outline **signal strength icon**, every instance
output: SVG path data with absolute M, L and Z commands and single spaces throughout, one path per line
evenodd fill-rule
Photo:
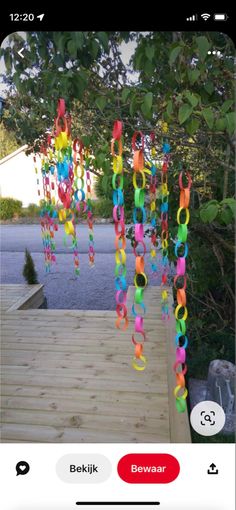
M 207 13 L 203 13 L 202 15 L 201 13 L 201 17 L 206 21 L 210 18 L 211 15 Z
M 197 21 L 197 18 L 198 20 L 197 14 L 195 14 L 190 17 L 185 19 L 188 21 Z

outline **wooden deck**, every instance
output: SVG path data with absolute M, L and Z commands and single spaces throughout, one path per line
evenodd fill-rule
M 0 290 L 1 312 L 12 311 L 20 309 L 39 308 L 43 303 L 44 299 L 43 288 L 42 284 L 33 285 L 21 284 L 0 284 Z
M 22 309 L 34 301 L 27 299 L 27 286 L 11 286 L 3 285 L 2 292 L 2 442 L 9 442 L 136 442 L 149 443 L 190 442 L 190 434 L 187 414 L 178 415 L 175 410 L 173 394 L 174 378 L 172 367 L 174 361 L 172 319 L 167 325 L 161 320 L 160 299 L 160 287 L 148 287 L 145 297 L 147 308 L 145 327 L 148 338 L 145 347 L 145 354 L 148 358 L 148 368 L 143 372 L 135 372 L 130 364 L 133 354 L 131 339 L 134 323 L 131 318 L 128 330 L 124 333 L 114 327 L 115 312 L 105 311 L 87 311 Z M 133 287 L 129 291 L 129 310 L 132 301 Z M 21 302 L 21 309 L 17 309 L 16 304 L 25 299 L 26 305 Z M 33 295 L 33 286 L 30 286 L 31 299 Z

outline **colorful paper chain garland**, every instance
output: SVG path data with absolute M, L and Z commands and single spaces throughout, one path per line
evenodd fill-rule
M 136 258 L 135 265 L 135 275 L 134 280 L 135 288 L 134 303 L 132 307 L 132 313 L 135 317 L 135 334 L 132 335 L 132 341 L 135 346 L 135 355 L 132 361 L 132 367 L 140 372 L 146 368 L 147 360 L 143 353 L 143 349 L 146 336 L 143 323 L 144 321 L 143 317 L 146 312 L 146 308 L 143 299 L 144 290 L 147 284 L 147 277 L 144 271 L 145 267 L 145 260 L 146 246 L 144 240 L 144 224 L 146 220 L 145 199 L 145 190 L 146 180 L 144 168 L 144 136 L 142 132 L 136 131 L 132 138 L 132 148 L 134 152 L 133 159 L 133 175 L 134 197 L 135 206 L 133 212 L 134 230 L 135 243 L 133 251 Z M 137 304 L 142 309 L 143 315 L 135 309 Z M 141 336 L 141 341 L 137 339 L 137 334 Z M 142 249 L 142 254 L 139 253 L 140 246 Z
M 127 290 L 126 275 L 127 271 L 126 266 L 126 247 L 125 226 L 124 203 L 124 195 L 123 191 L 124 179 L 123 171 L 122 144 L 121 135 L 122 137 L 122 122 L 118 120 L 114 124 L 112 135 L 111 152 L 113 159 L 113 175 L 112 179 L 113 195 L 113 217 L 115 224 L 115 246 L 116 250 L 115 255 L 115 260 L 116 264 L 115 269 L 116 305 L 117 320 L 116 321 L 116 327 L 124 331 L 128 328 L 127 306 L 126 308 L 127 296 Z
M 162 291 L 161 295 L 162 313 L 162 319 L 169 319 L 168 292 L 166 288 L 167 284 L 168 268 L 168 245 L 169 247 L 168 239 L 169 235 L 168 228 L 168 218 L 169 202 L 168 179 L 168 174 L 169 158 L 170 146 L 165 136 L 163 139 L 162 151 L 163 153 L 163 162 L 161 172 L 161 208 L 160 206 L 161 214 L 161 239 L 162 261 Z M 163 133 L 167 134 L 168 130 L 167 123 L 163 123 L 162 128 Z
M 75 209 L 80 200 L 79 191 L 82 191 L 82 200 L 83 198 L 83 181 L 82 177 L 84 170 L 81 161 L 77 161 L 76 154 L 77 156 L 76 141 L 73 145 L 73 150 L 72 150 L 71 127 L 71 121 L 70 116 L 65 114 L 65 102 L 63 98 L 58 100 L 57 117 L 55 120 L 55 145 L 57 162 L 58 196 L 63 205 L 63 209 L 58 212 L 60 221 L 65 221 L 64 228 L 66 236 L 71 236 L 74 259 L 74 266 L 75 274 L 79 275 L 80 271 L 79 269 L 78 244 L 76 232 Z M 78 178 L 78 167 L 80 167 L 81 174 Z M 79 150 L 77 155 L 81 155 Z M 82 181 L 78 184 L 78 180 Z
M 44 198 L 41 211 L 41 225 L 44 248 L 46 271 L 50 271 L 51 263 L 55 261 L 55 253 L 54 231 L 58 229 L 55 219 L 58 215 L 60 220 L 65 221 L 65 233 L 72 236 L 72 244 L 74 251 L 75 272 L 79 275 L 79 265 L 75 219 L 75 210 L 88 213 L 89 239 L 89 264 L 94 265 L 94 248 L 90 174 L 89 170 L 90 160 L 88 151 L 84 151 L 83 145 L 78 138 L 72 144 L 70 126 L 70 117 L 65 115 L 65 102 L 61 98 L 58 103 L 57 117 L 55 121 L 55 148 L 49 135 L 46 143 L 40 147 Z M 147 360 L 143 353 L 143 348 L 146 337 L 143 324 L 146 308 L 143 299 L 144 290 L 147 284 L 147 277 L 144 271 L 146 247 L 144 240 L 144 224 L 146 220 L 145 199 L 145 191 L 146 183 L 144 159 L 144 134 L 137 130 L 132 137 L 133 159 L 133 171 L 134 203 L 133 219 L 135 226 L 135 244 L 133 250 L 136 258 L 134 283 L 136 288 L 132 313 L 135 317 L 135 332 L 132 336 L 132 341 L 135 347 L 135 355 L 132 361 L 132 367 L 140 372 L 146 368 Z M 186 406 L 187 390 L 184 377 L 187 371 L 186 358 L 186 348 L 188 344 L 186 333 L 186 321 L 188 314 L 186 303 L 186 258 L 188 254 L 187 227 L 190 217 L 189 209 L 190 193 L 192 182 L 189 172 L 182 170 L 179 175 L 180 201 L 177 213 L 178 232 L 175 253 L 177 260 L 176 275 L 174 279 L 174 287 L 177 292 L 177 305 L 175 309 L 176 327 L 176 360 L 173 368 L 176 375 L 176 386 L 174 390 L 177 412 L 185 412 Z M 115 271 L 117 327 L 123 330 L 127 330 L 128 322 L 126 302 L 127 298 L 126 267 L 126 248 L 123 187 L 124 181 L 122 151 L 122 121 L 115 121 L 113 129 L 111 151 L 113 158 L 113 216 L 115 223 L 115 243 L 116 251 L 115 256 L 116 264 Z M 162 148 L 164 154 L 161 177 L 161 239 L 163 272 L 162 277 L 162 286 L 167 284 L 168 247 L 168 170 L 170 146 L 165 136 Z M 155 164 L 151 165 L 150 194 L 151 224 L 153 228 L 151 239 L 152 243 L 151 258 L 156 258 L 156 190 L 157 184 L 156 175 L 157 169 Z M 169 316 L 167 289 L 162 289 L 162 317 Z M 56 184 L 58 188 L 58 196 L 63 206 L 57 213 L 56 194 Z M 85 200 L 84 177 L 86 173 L 87 196 Z M 162 127 L 164 133 L 168 133 L 168 127 L 165 122 Z M 137 311 L 135 304 L 141 307 L 143 315 Z M 157 154 L 153 147 L 151 151 L 152 158 Z M 156 264 L 152 260 L 152 269 L 156 272 Z M 37 175 L 36 159 L 34 156 L 35 170 Z M 137 341 L 137 334 L 141 335 L 141 341 Z M 187 178 L 187 186 L 182 185 Z M 180 221 L 185 212 L 185 220 Z M 137 249 L 142 247 L 142 255 Z M 37 193 L 40 197 L 40 188 Z
M 152 164 L 150 166 L 151 173 L 150 180 L 149 192 L 150 200 L 150 212 L 151 234 L 151 246 L 150 255 L 151 263 L 152 275 L 158 277 L 157 254 L 157 212 L 156 208 L 157 188 L 157 167 L 156 163 L 154 159 L 157 153 L 157 152 L 154 146 L 155 134 L 151 132 L 150 137 L 151 143 L 152 145 L 150 151 Z
M 175 309 L 176 329 L 176 335 L 175 339 L 176 349 L 176 360 L 173 368 L 176 374 L 176 386 L 174 390 L 174 394 L 176 399 L 176 407 L 178 412 L 184 412 L 186 409 L 186 400 L 188 393 L 185 382 L 185 375 L 187 371 L 186 358 L 186 348 L 188 344 L 188 339 L 186 335 L 186 320 L 188 316 L 188 311 L 186 305 L 186 258 L 188 254 L 188 246 L 187 242 L 188 228 L 187 226 L 190 218 L 189 206 L 190 196 L 190 190 L 192 182 L 189 172 L 181 171 L 179 175 L 180 198 L 179 207 L 177 214 L 178 231 L 177 234 L 177 242 L 175 246 L 175 255 L 177 259 L 176 275 L 174 279 L 174 287 L 177 292 L 177 305 Z M 183 183 L 183 179 L 187 179 L 187 187 L 184 187 Z M 183 213 L 185 217 L 183 222 Z
M 88 231 L 89 237 L 89 252 L 88 250 L 89 262 L 90 266 L 93 267 L 94 265 L 95 258 L 94 241 L 93 220 L 92 206 L 91 195 L 91 180 L 89 167 L 90 165 L 90 159 L 89 152 L 85 150 L 85 164 L 86 182 L 87 192 L 86 196 L 87 216 L 87 221 L 89 232 Z
M 79 212 L 83 211 L 86 207 L 85 200 L 84 183 L 83 148 L 83 144 L 77 137 L 73 142 L 73 165 L 70 174 L 70 178 L 72 183 L 72 187 L 71 194 L 73 199 L 70 206 L 73 211 L 77 210 Z M 74 260 L 75 274 L 78 275 L 80 274 L 79 259 L 78 247 L 78 243 L 76 235 L 76 225 L 74 220 L 73 225 L 75 233 L 72 239 L 72 245 L 74 253 Z
M 40 149 L 41 167 L 44 199 L 41 202 L 40 216 L 41 218 L 41 232 L 43 243 L 45 263 L 45 268 L 46 272 L 50 272 L 52 263 L 56 261 L 55 248 L 54 231 L 57 230 L 57 224 L 54 222 L 57 216 L 57 212 L 55 209 L 55 198 L 50 192 L 55 189 L 54 177 L 53 153 L 49 148 L 51 141 L 50 135 L 48 135 L 46 143 L 41 145 Z M 40 197 L 40 191 L 38 188 L 38 194 Z M 35 171 L 37 174 L 37 169 L 35 166 Z M 36 164 L 36 157 L 35 162 Z
M 89 259 L 90 265 L 94 265 L 94 258 L 95 254 L 94 247 L 93 225 L 91 195 L 91 182 L 89 169 L 90 159 L 88 151 L 84 149 L 83 143 L 77 137 L 72 143 L 71 132 L 71 120 L 70 115 L 66 113 L 65 102 L 62 98 L 58 100 L 57 111 L 57 116 L 54 123 L 54 128 L 52 136 L 48 135 L 46 143 L 42 144 L 40 149 L 42 178 L 43 184 L 43 192 L 44 198 L 41 202 L 41 226 L 45 258 L 46 271 L 50 271 L 51 263 L 56 260 L 55 253 L 54 231 L 58 230 L 58 226 L 55 220 L 58 217 L 60 221 L 64 223 L 65 235 L 63 239 L 64 245 L 66 245 L 68 236 L 72 238 L 72 245 L 74 257 L 74 266 L 76 275 L 80 274 L 79 264 L 78 243 L 76 232 L 76 213 L 83 213 L 87 211 L 87 215 L 89 230 Z M 85 170 L 86 174 L 87 196 L 85 196 Z M 34 157 L 35 171 L 37 174 L 36 161 Z M 40 182 L 37 178 L 37 186 Z M 37 194 L 40 196 L 40 189 Z

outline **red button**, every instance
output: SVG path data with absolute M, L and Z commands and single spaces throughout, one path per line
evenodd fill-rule
M 117 470 L 119 475 L 122 480 L 128 483 L 169 483 L 175 480 L 179 474 L 180 470 L 180 466 L 178 460 L 171 455 L 167 454 L 128 454 L 121 458 L 118 464 Z

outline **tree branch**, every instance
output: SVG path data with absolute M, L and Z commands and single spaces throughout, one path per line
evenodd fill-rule
M 230 146 L 231 145 L 227 144 L 226 151 L 226 164 L 224 172 L 224 176 L 223 191 L 223 200 L 227 197 L 228 187 L 228 180 L 229 168 L 228 168 L 230 157 Z
M 234 254 L 235 253 L 235 249 L 234 245 L 229 243 L 222 237 L 211 228 L 206 225 L 202 224 L 198 224 L 191 227 L 192 232 L 193 231 L 197 231 L 205 239 L 210 240 L 211 237 L 220 244 L 229 252 Z

